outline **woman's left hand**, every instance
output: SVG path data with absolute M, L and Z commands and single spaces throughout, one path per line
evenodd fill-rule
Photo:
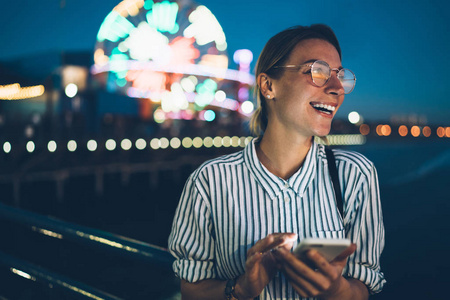
M 352 244 L 337 257 L 332 262 L 328 262 L 320 253 L 315 250 L 309 250 L 306 255 L 309 266 L 289 251 L 283 248 L 278 249 L 274 254 L 278 262 L 280 268 L 288 279 L 295 290 L 303 297 L 320 297 L 323 299 L 334 298 L 339 299 L 339 296 L 349 285 L 347 281 L 342 275 L 343 268 L 346 266 L 347 259 L 356 249 L 356 245 Z M 315 268 L 315 270 L 310 267 L 311 263 Z

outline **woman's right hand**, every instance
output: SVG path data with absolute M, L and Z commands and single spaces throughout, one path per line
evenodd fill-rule
M 271 251 L 272 250 L 279 247 L 283 247 L 287 250 L 291 250 L 294 242 L 297 238 L 297 234 L 293 233 L 273 233 L 255 243 L 255 245 L 248 250 L 245 269 L 245 273 L 238 278 L 235 288 L 235 294 L 240 299 L 252 299 L 260 294 L 264 288 L 271 280 L 277 271 L 277 262 Z

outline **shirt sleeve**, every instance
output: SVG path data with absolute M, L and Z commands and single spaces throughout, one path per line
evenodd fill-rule
M 364 283 L 368 288 L 370 293 L 373 294 L 380 292 L 385 284 L 384 274 L 380 270 L 380 256 L 384 247 L 384 229 L 379 189 L 377 173 L 374 164 L 369 162 L 368 169 L 362 171 L 359 177 L 357 186 L 351 187 L 349 193 L 353 194 L 350 198 L 353 204 L 350 210 L 350 217 L 346 226 L 346 230 L 350 239 L 357 245 L 357 250 L 349 258 L 344 273 L 345 276 L 357 279 Z
M 173 265 L 173 270 L 178 277 L 189 282 L 196 282 L 200 280 L 215 278 L 216 274 L 214 256 L 214 252 L 215 242 L 213 236 L 213 228 L 211 220 L 211 211 L 209 203 L 204 199 L 207 192 L 202 184 L 191 175 L 187 181 L 183 190 L 180 201 L 176 210 L 172 227 L 171 233 L 169 237 L 168 246 L 170 252 L 176 259 Z

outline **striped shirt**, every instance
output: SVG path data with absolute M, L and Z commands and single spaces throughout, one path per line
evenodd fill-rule
M 232 279 L 244 273 L 247 250 L 270 233 L 285 232 L 294 232 L 299 235 L 294 247 L 305 237 L 336 238 L 348 238 L 358 246 L 356 252 L 350 256 L 343 272 L 344 276 L 362 281 L 372 293 L 380 292 L 385 282 L 384 275 L 380 271 L 379 259 L 384 246 L 384 230 L 376 169 L 372 162 L 359 153 L 341 150 L 334 150 L 344 204 L 344 218 L 342 218 L 337 207 L 334 192 L 323 145 L 313 143 L 301 168 L 287 180 L 282 179 L 269 172 L 258 160 L 253 139 L 242 151 L 214 159 L 206 162 L 191 174 L 185 185 L 174 219 L 169 241 L 169 250 L 176 259 L 173 265 L 174 273 L 182 279 L 191 282 L 207 279 Z M 294 290 L 281 272 L 266 286 L 259 299 L 302 299 Z

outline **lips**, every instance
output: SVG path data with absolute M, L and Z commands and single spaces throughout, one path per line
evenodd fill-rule
M 327 104 L 316 102 L 311 102 L 310 104 L 313 108 L 319 112 L 324 113 L 330 115 L 332 115 L 335 110 L 336 110 L 336 106 L 335 105 Z

